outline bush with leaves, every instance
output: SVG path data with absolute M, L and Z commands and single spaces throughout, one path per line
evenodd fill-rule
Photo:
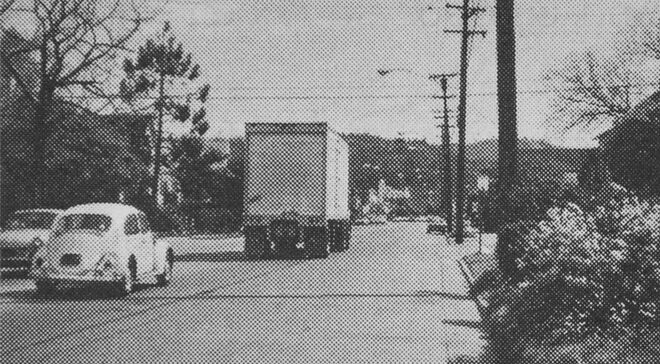
M 504 362 L 520 361 L 529 350 L 579 342 L 596 336 L 614 340 L 652 332 L 660 326 L 660 256 L 658 251 L 660 228 L 660 206 L 634 201 L 619 204 L 601 208 L 592 214 L 584 213 L 577 205 L 570 204 L 565 208 L 554 208 L 549 210 L 547 219 L 536 224 L 523 223 L 512 227 L 508 251 L 498 253 L 500 267 L 504 268 L 492 284 L 490 311 L 491 322 L 489 326 L 493 355 L 503 358 Z

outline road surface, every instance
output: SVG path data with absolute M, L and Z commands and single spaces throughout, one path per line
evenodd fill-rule
M 211 237 L 187 238 L 170 238 L 180 260 L 175 264 L 175 281 L 166 288 L 145 287 L 125 298 L 111 298 L 101 292 L 76 292 L 76 296 L 62 295 L 43 299 L 35 296 L 31 282 L 21 279 L 3 279 L 0 283 L 0 363 L 44 362 L 49 363 L 163 363 L 177 362 L 292 363 L 425 362 L 443 363 L 448 356 L 478 353 L 484 345 L 476 306 L 469 298 L 455 259 L 465 251 L 445 243 L 442 236 L 426 235 L 424 223 L 401 222 L 378 225 L 354 227 L 350 250 L 323 260 L 287 260 L 247 261 L 243 259 L 241 239 L 216 240 Z

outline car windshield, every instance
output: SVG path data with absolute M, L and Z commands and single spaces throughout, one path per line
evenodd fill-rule
M 57 214 L 52 212 L 38 212 L 33 211 L 29 212 L 16 212 L 10 216 L 5 226 L 7 230 L 36 229 L 50 229 Z
M 82 230 L 93 231 L 99 233 L 106 232 L 110 227 L 112 220 L 109 216 L 101 214 L 71 214 L 62 217 L 56 229 L 56 234 L 60 235 L 69 232 Z

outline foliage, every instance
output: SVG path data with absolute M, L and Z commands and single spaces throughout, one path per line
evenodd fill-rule
M 18 11 L 29 15 L 34 22 L 34 35 L 32 39 L 21 39 L 14 33 L 7 47 L 2 47 L 2 66 L 16 83 L 23 98 L 30 103 L 30 108 L 34 110 L 30 123 L 32 127 L 24 138 L 30 141 L 32 153 L 27 158 L 33 178 L 31 185 L 35 185 L 32 192 L 41 203 L 46 201 L 43 191 L 47 183 L 43 175 L 47 169 L 45 165 L 47 157 L 46 144 L 56 128 L 58 120 L 55 116 L 59 104 L 65 103 L 79 107 L 87 95 L 111 101 L 102 85 L 102 80 L 108 77 L 113 57 L 123 49 L 136 33 L 145 19 L 140 9 L 133 3 L 129 4 L 118 0 L 108 0 L 104 2 L 89 0 L 68 1 L 62 0 L 34 0 L 23 2 L 9 2 L 9 7 L 1 9 L 6 13 Z M 78 103 L 62 100 L 66 93 L 81 96 Z
M 602 207 L 592 214 L 585 213 L 573 204 L 549 210 L 547 219 L 535 224 L 522 224 L 512 227 L 506 251 L 501 251 L 498 255 L 502 269 L 499 281 L 492 283 L 490 336 L 492 353 L 514 363 L 521 359 L 530 348 L 548 347 L 575 344 L 594 337 L 616 340 L 651 331 L 660 326 L 660 206 L 632 200 L 616 205 Z
M 158 182 L 160 173 L 163 138 L 163 124 L 167 121 L 176 121 L 182 123 L 188 123 L 192 132 L 201 136 L 208 130 L 209 126 L 205 118 L 206 114 L 204 106 L 209 94 L 210 86 L 206 84 L 200 86 L 195 83 L 200 74 L 200 66 L 192 63 L 192 55 L 184 52 L 182 43 L 177 43 L 176 37 L 170 33 L 170 24 L 166 21 L 161 32 L 155 39 L 148 39 L 144 45 L 139 47 L 135 60 L 125 59 L 123 66 L 125 77 L 120 83 L 119 92 L 123 99 L 142 112 L 146 110 L 158 115 L 150 129 L 154 154 L 154 173 L 152 183 L 153 196 L 157 196 Z
M 657 92 L 641 102 L 628 114 L 623 118 L 619 119 L 613 128 L 601 135 L 600 140 L 604 155 L 614 181 L 629 189 L 651 193 L 660 194 L 660 92 Z
M 216 182 L 225 171 L 222 161 L 227 157 L 222 155 L 215 150 L 208 150 L 205 146 L 204 140 L 198 136 L 193 134 L 170 139 L 171 150 L 170 154 L 174 175 L 179 181 L 183 198 L 189 201 L 202 201 L 209 200 L 212 194 L 214 189 L 219 187 Z
M 512 205 L 505 209 L 498 204 L 497 189 L 490 189 L 485 198 L 483 216 L 482 215 L 484 229 L 489 232 L 493 232 L 499 229 L 505 229 L 502 233 L 506 234 L 517 227 L 505 227 L 509 224 L 515 224 L 519 222 L 544 220 L 546 212 L 553 206 L 564 205 L 569 202 L 582 204 L 588 195 L 581 187 L 551 180 L 536 182 L 531 181 L 518 183 L 513 189 L 505 192 L 509 194 L 509 198 L 505 199 Z M 502 211 L 508 211 L 506 217 Z
M 45 204 L 37 200 L 31 186 L 35 177 L 24 159 L 32 153 L 33 145 L 23 137 L 30 126 L 30 115 L 17 115 L 16 120 L 3 120 L 1 139 L 2 149 L 0 160 L 2 167 L 2 209 L 3 215 L 10 210 L 31 206 L 40 207 L 58 207 L 65 208 L 79 203 L 98 202 L 117 202 L 121 193 L 128 202 L 138 197 L 144 191 L 147 166 L 144 157 L 144 150 L 140 149 L 140 142 L 132 136 L 144 134 L 144 129 L 149 120 L 129 115 L 100 115 L 65 104 L 57 104 L 52 111 L 58 121 L 54 126 L 54 131 L 46 141 L 47 158 L 40 177 L 49 182 L 42 188 L 42 196 L 49 203 Z M 11 107 L 18 107 L 15 103 Z

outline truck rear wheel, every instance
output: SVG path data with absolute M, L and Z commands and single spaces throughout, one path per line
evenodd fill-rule
M 267 238 L 266 228 L 262 226 L 247 226 L 244 228 L 245 242 L 245 248 L 244 253 L 247 260 L 254 260 L 264 258 L 270 250 L 270 243 Z
M 329 242 L 326 241 L 324 245 L 326 245 L 324 247 L 320 247 L 313 251 L 309 256 L 310 258 L 315 259 L 323 259 L 327 258 L 330 254 L 330 246 Z

